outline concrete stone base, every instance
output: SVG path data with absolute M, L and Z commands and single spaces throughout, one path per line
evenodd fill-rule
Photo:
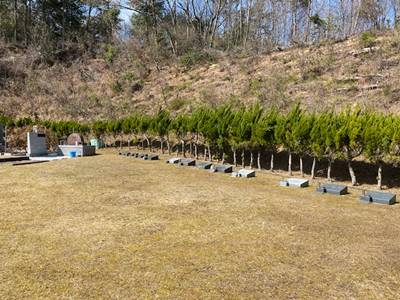
M 96 154 L 96 149 L 94 146 L 80 145 L 60 145 L 58 146 L 60 151 L 63 156 L 68 156 L 68 153 L 72 151 L 75 151 L 77 154 L 77 156 L 92 156 Z

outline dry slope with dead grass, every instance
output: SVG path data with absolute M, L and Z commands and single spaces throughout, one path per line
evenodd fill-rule
M 217 55 L 216 62 L 187 69 L 171 61 L 169 65 L 156 67 L 137 56 L 135 50 L 126 45 L 111 65 L 101 58 L 93 60 L 83 59 L 69 62 L 63 65 L 57 64 L 50 66 L 37 65 L 34 54 L 27 51 L 0 46 L 0 94 L 1 110 L 7 114 L 23 116 L 36 115 L 42 118 L 71 118 L 83 120 L 98 118 L 109 118 L 128 115 L 136 110 L 151 111 L 160 106 L 176 110 L 190 110 L 196 105 L 203 103 L 214 104 L 229 100 L 235 102 L 251 102 L 259 100 L 268 105 L 276 105 L 282 109 L 287 109 L 294 101 L 301 101 L 305 107 L 315 110 L 330 108 L 338 109 L 357 103 L 361 106 L 387 111 L 396 112 L 400 111 L 400 92 L 399 88 L 400 68 L 400 37 L 395 33 L 389 33 L 378 36 L 373 47 L 360 46 L 360 37 L 355 37 L 347 41 L 305 48 L 291 49 L 266 55 L 247 57 L 232 57 L 221 54 Z
M 399 294 L 400 264 L 398 257 L 400 246 L 399 206 L 360 205 L 354 195 L 339 197 L 315 194 L 312 187 L 299 190 L 277 187 L 277 177 L 265 173 L 249 180 L 233 178 L 223 174 L 211 174 L 203 170 L 168 165 L 163 162 L 137 160 L 106 153 L 100 156 L 21 167 L 0 166 L 0 298 L 14 299 L 31 298 L 83 299 L 152 298 L 157 297 L 175 299 L 202 298 L 250 298 L 397 299 Z

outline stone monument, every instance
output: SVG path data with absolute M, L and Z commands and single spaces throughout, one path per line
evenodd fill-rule
M 48 155 L 47 147 L 46 142 L 46 135 L 43 133 L 39 133 L 37 126 L 34 126 L 32 130 L 33 131 L 28 132 L 27 135 L 27 155 L 30 157 L 44 156 Z
M 0 152 L 5 152 L 5 129 L 3 125 L 1 123 L 0 125 Z
M 66 144 L 58 146 L 60 154 L 65 155 L 63 156 L 68 156 L 72 153 L 70 152 L 75 152 L 77 156 L 91 156 L 96 154 L 96 147 L 87 145 L 84 144 L 84 140 L 82 136 L 76 133 L 72 133 L 67 137 Z

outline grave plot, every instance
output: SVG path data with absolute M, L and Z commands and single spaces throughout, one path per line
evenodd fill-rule
M 86 145 L 82 136 L 76 133 L 73 133 L 68 136 L 67 140 L 62 142 L 62 144 L 58 145 L 59 152 L 60 156 L 61 154 L 64 156 L 69 156 L 73 154 L 74 152 L 76 156 L 91 156 L 96 155 L 96 147 L 94 146 Z
M 228 173 L 232 173 L 233 169 L 232 166 L 228 165 L 215 165 L 209 170 L 212 172 Z
M 327 183 L 319 186 L 316 190 L 316 192 L 323 193 L 327 193 L 337 195 L 344 195 L 348 193 L 348 189 L 347 186 L 340 185 L 328 183 Z
M 46 142 L 46 135 L 42 133 L 39 133 L 37 127 L 33 127 L 35 128 L 31 131 L 27 133 L 27 155 L 30 157 L 42 156 L 46 156 L 48 154 Z
M 149 154 L 145 156 L 142 158 L 145 160 L 158 160 L 159 158 L 159 156 L 155 154 Z
M 255 177 L 255 170 L 242 169 L 237 172 L 233 172 L 232 174 L 232 177 L 237 177 L 248 178 Z
M 371 191 L 367 191 L 364 195 L 360 196 L 360 201 L 363 203 L 373 203 L 391 205 L 396 203 L 396 195 L 391 193 L 385 192 Z
M 176 164 L 180 163 L 181 159 L 179 158 L 171 158 L 167 160 L 166 163 L 171 164 Z
M 297 178 L 287 178 L 287 179 L 280 181 L 279 185 L 281 186 L 290 187 L 300 187 L 298 188 L 308 187 L 309 185 L 309 181 L 305 179 Z
M 193 159 L 182 159 L 179 164 L 182 166 L 194 166 L 196 165 L 196 161 Z
M 212 163 L 208 162 L 196 162 L 196 167 L 200 169 L 210 169 L 213 165 Z

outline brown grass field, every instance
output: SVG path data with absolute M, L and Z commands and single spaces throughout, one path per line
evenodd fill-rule
M 161 161 L 147 161 L 117 156 L 114 152 L 94 157 L 51 162 L 45 164 L 22 166 L 0 165 L 0 299 L 147 299 L 151 298 L 174 299 L 310 299 L 400 299 L 400 205 L 387 206 L 358 204 L 358 195 L 352 194 L 341 197 L 315 194 L 314 187 L 300 189 L 277 187 L 278 177 L 265 172 L 252 179 L 233 178 L 224 174 L 211 174 L 203 170 L 168 165 Z

